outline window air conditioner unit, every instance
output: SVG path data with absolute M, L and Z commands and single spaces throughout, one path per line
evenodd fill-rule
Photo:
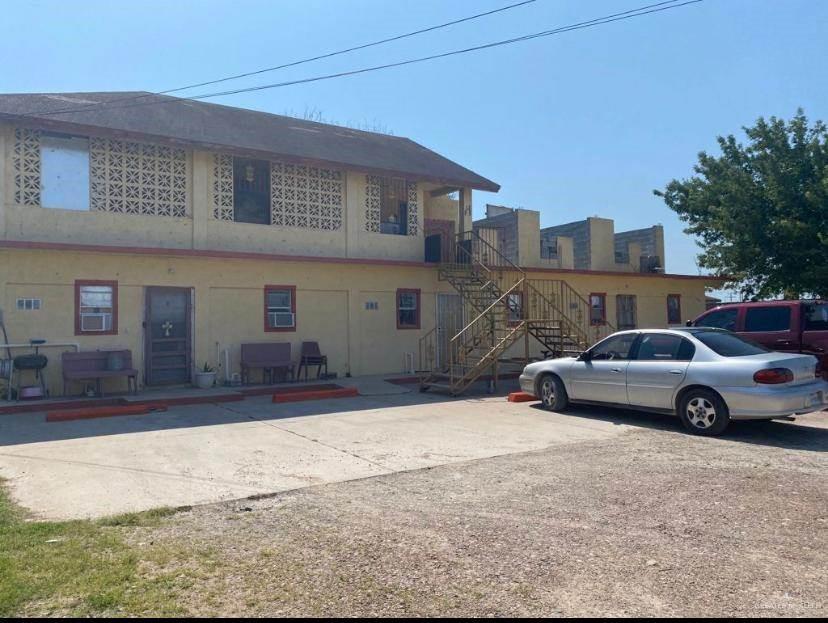
M 645 273 L 658 273 L 663 272 L 663 269 L 660 257 L 655 255 L 642 255 L 640 258 L 640 272 Z
M 82 313 L 80 320 L 81 330 L 85 332 L 106 331 L 110 329 L 109 322 L 110 314 L 104 313 Z
M 294 326 L 295 320 L 295 314 L 291 312 L 268 312 L 269 323 L 272 328 L 289 328 Z

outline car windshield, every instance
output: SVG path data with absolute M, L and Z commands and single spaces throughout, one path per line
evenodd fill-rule
M 694 334 L 696 338 L 710 348 L 719 355 L 727 357 L 734 357 L 747 356 L 771 352 L 770 350 L 758 344 L 729 332 L 719 331 L 701 331 Z

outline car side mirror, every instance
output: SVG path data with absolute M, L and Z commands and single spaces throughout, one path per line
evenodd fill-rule
M 685 322 L 685 326 L 690 327 L 694 326 L 693 325 L 692 322 L 693 322 L 692 320 L 688 320 Z
M 592 360 L 592 356 L 591 351 L 585 351 L 578 357 L 578 361 L 582 361 L 586 362 Z

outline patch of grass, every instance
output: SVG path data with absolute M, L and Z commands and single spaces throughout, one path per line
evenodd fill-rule
M 149 615 L 166 616 L 186 614 L 177 601 L 177 596 L 188 582 L 187 573 L 162 573 L 149 576 L 141 571 L 144 560 L 164 558 L 163 547 L 140 548 L 127 544 L 122 530 L 110 526 L 154 526 L 174 511 L 168 509 L 132 514 L 98 522 L 87 521 L 41 522 L 28 521 L 24 512 L 11 502 L 0 481 L 0 617 L 28 615 L 86 616 L 95 615 Z
M 155 527 L 161 524 L 161 520 L 178 512 L 178 509 L 167 507 L 161 507 L 149 511 L 126 513 L 104 518 L 97 521 L 98 525 L 106 527 Z

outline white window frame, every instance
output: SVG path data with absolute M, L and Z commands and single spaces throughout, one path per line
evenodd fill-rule
M 274 287 L 268 286 L 265 290 L 266 331 L 281 331 L 292 330 L 296 328 L 295 300 L 295 289 L 290 287 L 278 286 Z M 287 306 L 281 305 L 277 306 L 269 304 L 269 296 L 274 293 L 285 294 L 288 296 Z M 287 323 L 283 322 L 285 320 L 289 321 Z
M 24 297 L 26 298 L 17 298 L 16 303 L 16 307 L 18 311 L 39 311 L 42 307 L 42 300 L 39 298 Z
M 420 307 L 421 293 L 419 289 L 401 288 L 396 292 L 397 303 L 396 307 L 397 321 L 397 328 L 406 330 L 411 329 L 420 329 L 421 325 L 421 314 Z M 411 312 L 414 316 L 414 321 L 412 324 L 399 322 L 402 312 Z M 411 297 L 411 303 L 407 304 L 402 304 L 405 297 Z
M 114 324 L 115 302 L 115 291 L 113 286 L 109 285 L 100 285 L 84 284 L 79 287 L 79 299 L 78 306 L 79 328 L 82 333 L 108 333 L 113 331 Z M 109 290 L 109 305 L 84 305 L 84 294 L 100 294 L 102 290 Z M 89 326 L 85 323 L 94 319 L 99 320 L 99 326 Z M 89 292 L 93 290 L 98 290 L 95 292 Z

